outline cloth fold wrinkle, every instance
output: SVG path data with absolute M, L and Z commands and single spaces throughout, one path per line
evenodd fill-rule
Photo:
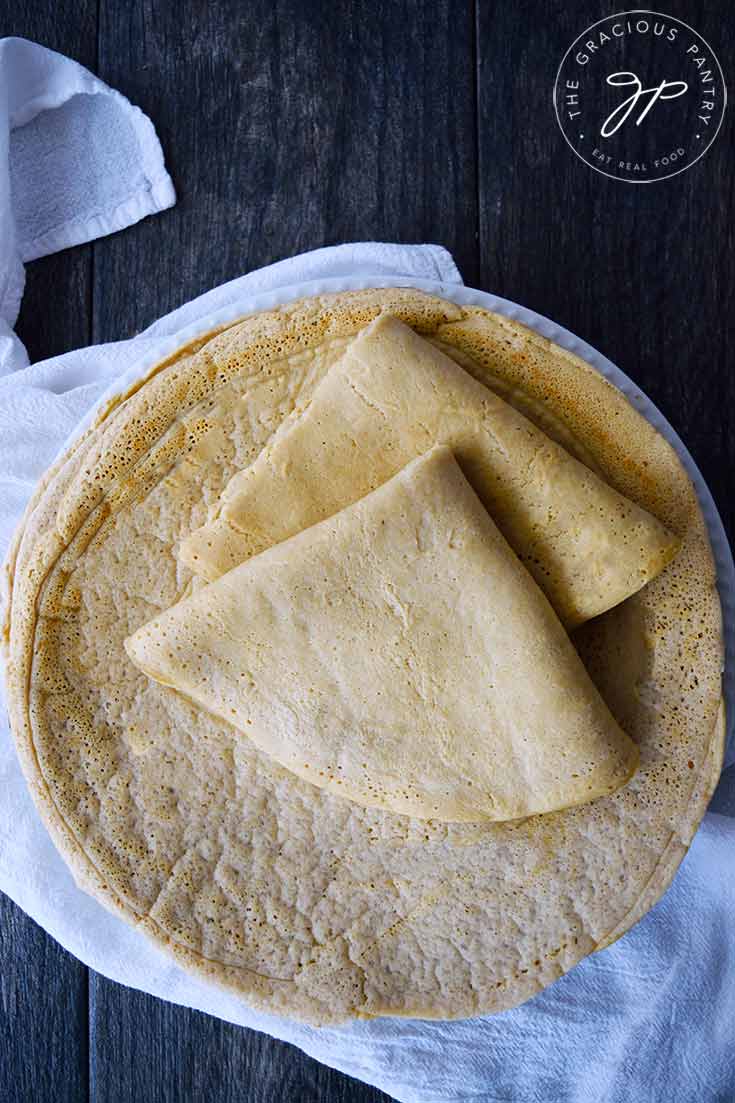
M 0 38 L 0 376 L 28 365 L 25 349 L 13 331 L 24 287 L 24 262 L 109 234 L 175 203 L 174 187 L 165 168 L 162 151 L 152 123 L 137 107 L 72 60 L 23 38 Z

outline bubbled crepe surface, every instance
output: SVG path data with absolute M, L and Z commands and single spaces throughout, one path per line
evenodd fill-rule
M 125 649 L 140 670 L 229 722 L 269 756 L 309 782 L 358 803 L 417 818 L 449 822 L 506 821 L 572 806 L 617 790 L 637 768 L 638 748 L 619 728 L 590 679 L 560 621 L 471 488 L 450 449 L 439 446 L 417 458 L 357 502 L 251 558 L 150 621 L 125 641 Z M 301 463 L 311 462 L 314 445 L 301 454 Z
M 112 406 L 41 482 L 9 556 L 8 693 L 12 727 L 25 774 L 45 823 L 81 885 L 174 954 L 181 965 L 239 992 L 257 1007 L 319 1023 L 380 1014 L 456 1017 L 507 1009 L 547 985 L 592 950 L 617 938 L 660 897 L 685 852 L 719 775 L 724 740 L 720 609 L 706 528 L 692 486 L 672 449 L 614 388 L 578 359 L 508 319 L 405 289 L 381 289 L 312 298 L 250 317 L 182 349 Z M 439 343 L 479 379 L 492 384 L 624 493 L 654 514 L 682 539 L 682 550 L 659 578 L 621 605 L 576 632 L 574 642 L 617 719 L 641 748 L 640 770 L 626 787 L 609 797 L 558 813 L 502 824 L 437 824 L 365 808 L 318 789 L 273 763 L 233 730 L 139 673 L 124 653 L 123 639 L 196 585 L 175 556 L 179 540 L 204 522 L 233 472 L 252 461 L 296 403 L 303 403 L 348 340 L 383 309 Z

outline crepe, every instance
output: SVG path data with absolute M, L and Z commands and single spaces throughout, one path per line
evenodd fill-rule
M 656 576 L 677 551 L 678 540 L 647 512 L 623 497 L 504 401 L 474 379 L 440 351 L 395 318 L 384 314 L 361 333 L 323 380 L 308 403 L 249 468 L 237 474 L 227 486 L 213 520 L 181 543 L 180 557 L 192 570 L 210 580 L 242 561 L 356 501 L 437 442 L 449 443 L 481 500 L 567 626 L 573 627 L 617 604 Z
M 148 623 L 125 642 L 126 650 L 141 671 L 184 694 L 236 728 L 279 763 L 319 787 L 366 805 L 421 818 L 448 821 L 507 820 L 565 808 L 613 791 L 630 778 L 638 758 L 637 748 L 621 731 L 593 685 L 553 610 L 496 528 L 446 448 L 438 447 L 408 465 L 388 482 L 345 510 L 242 564 Z
M 10 600 L 5 628 L 7 701 L 18 756 L 42 819 L 79 884 L 199 977 L 223 986 L 259 1009 L 320 1024 L 382 1014 L 450 1018 L 505 1010 L 539 991 L 587 954 L 622 934 L 661 896 L 687 848 L 719 775 L 724 739 L 721 679 L 723 652 L 720 607 L 707 531 L 690 480 L 673 450 L 625 397 L 579 359 L 507 318 L 411 289 L 386 288 L 313 297 L 247 317 L 176 351 L 107 406 L 93 427 L 46 475 L 32 498 L 6 563 Z M 176 558 L 178 543 L 206 520 L 233 474 L 252 463 L 296 407 L 302 409 L 356 335 L 381 313 L 390 313 L 455 357 L 480 383 L 496 385 L 548 432 L 562 428 L 568 449 L 594 467 L 609 485 L 655 516 L 682 541 L 679 553 L 660 575 L 631 598 L 576 630 L 574 645 L 615 719 L 640 748 L 640 765 L 629 783 L 605 797 L 554 813 L 500 823 L 441 823 L 364 807 L 298 778 L 209 712 L 144 676 L 124 652 L 124 638 L 202 585 Z

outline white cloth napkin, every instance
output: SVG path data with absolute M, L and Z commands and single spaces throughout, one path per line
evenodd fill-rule
M 71 59 L 21 37 L 0 39 L 0 376 L 28 364 L 24 348 L 12 332 L 24 288 L 24 262 L 119 230 L 176 202 L 173 185 L 165 169 L 161 148 L 150 120 L 130 102 Z
M 735 1100 L 735 820 L 709 813 L 667 895 L 640 924 L 610 948 L 589 958 L 531 1002 L 501 1015 L 451 1023 L 381 1020 L 319 1030 L 252 1011 L 240 1000 L 186 974 L 140 934 L 78 889 L 38 818 L 18 766 L 3 708 L 0 714 L 0 888 L 75 956 L 110 979 L 293 1042 L 317 1059 L 379 1087 L 405 1103 L 513 1101 L 517 1103 L 716 1103 Z M 429 279 L 461 285 L 461 278 L 447 251 L 435 246 L 349 245 L 317 251 L 244 276 L 185 305 L 131 340 L 81 350 L 12 372 L 26 361 L 11 329 L 22 290 L 22 259 L 115 229 L 174 201 L 151 126 L 128 103 L 79 69 L 74 88 L 111 97 L 106 124 L 124 132 L 124 118 L 139 141 L 139 161 L 128 144 L 129 181 L 141 185 L 127 201 L 103 180 L 112 163 L 104 156 L 84 172 L 86 187 L 68 195 L 61 219 L 36 219 L 44 183 L 24 177 L 58 145 L 53 126 L 41 124 L 13 169 L 12 194 L 7 188 L 7 146 L 0 150 L 0 266 L 0 305 L 6 328 L 0 334 L 0 456 L 0 556 L 4 551 L 35 482 L 104 390 L 169 335 L 243 297 L 308 280 L 344 275 Z M 17 126 L 32 116 L 34 102 L 48 107 L 56 100 L 42 76 L 58 84 L 57 102 L 64 103 L 75 66 L 52 54 L 48 67 L 11 97 L 25 104 L 25 115 L 9 111 Z M 0 105 L 8 99 L 7 61 L 39 56 L 30 44 L 10 39 L 0 43 Z

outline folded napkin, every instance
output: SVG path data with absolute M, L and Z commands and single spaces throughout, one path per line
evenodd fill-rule
M 78 889 L 38 818 L 18 766 L 3 708 L 0 721 L 0 888 L 75 956 L 110 979 L 293 1042 L 315 1058 L 373 1084 L 406 1103 L 511 1101 L 522 1103 L 620 1103 L 639 1100 L 649 1103 L 723 1103 L 735 1097 L 735 819 L 708 813 L 668 894 L 635 928 L 607 950 L 594 955 L 524 1006 L 502 1014 L 452 1023 L 384 1019 L 319 1030 L 251 1010 L 243 1001 L 185 973 L 142 935 Z M 346 275 L 366 278 L 427 279 L 458 285 L 462 280 L 450 256 L 440 247 L 361 244 L 318 250 L 250 274 L 207 293 L 164 318 L 133 340 L 79 350 L 0 377 L 0 556 L 4 552 L 34 483 L 105 389 L 169 337 L 216 310 L 252 295 L 311 280 Z M 103 214 L 105 185 L 98 180 L 98 223 L 92 222 L 88 203 L 80 209 L 86 230 L 74 238 L 71 228 L 77 224 L 72 205 L 64 210 L 66 229 L 36 248 L 56 248 L 117 227 L 109 209 Z M 148 162 L 150 173 L 126 219 L 132 220 L 174 199 Z M 13 312 L 5 314 L 5 372 L 24 361 L 11 331 Z M 14 228 L 5 208 L 4 241 L 28 242 L 33 236 Z M 36 255 L 23 244 L 14 252 L 15 296 L 19 300 L 18 257 Z M 123 116 L 134 108 L 94 82 Z M 149 155 L 158 148 L 146 119 Z M 22 185 L 16 168 L 13 195 L 17 197 Z
M 20 304 L 24 283 L 23 262 L 111 233 L 175 203 L 174 187 L 165 169 L 161 148 L 150 120 L 129 101 L 72 60 L 42 46 L 20 38 L 0 38 L 0 375 L 19 369 L 28 363 L 24 348 L 12 331 Z

